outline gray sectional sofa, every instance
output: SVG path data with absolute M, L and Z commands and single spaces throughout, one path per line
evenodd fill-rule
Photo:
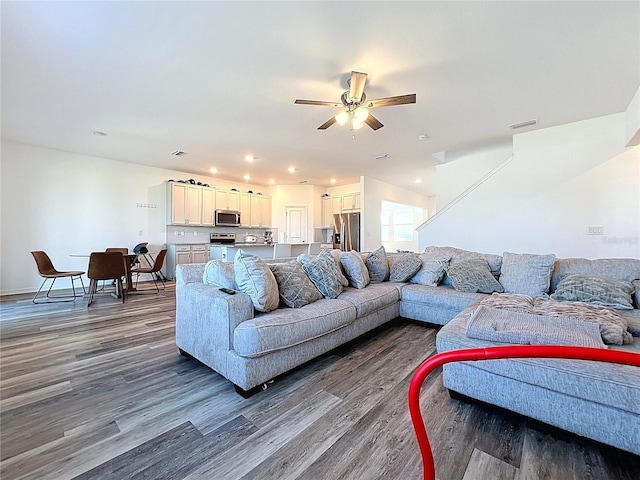
M 437 285 L 425 285 L 408 282 L 390 282 L 372 283 L 363 288 L 346 287 L 336 299 L 323 298 L 300 308 L 278 308 L 267 313 L 257 312 L 250 296 L 241 292 L 231 296 L 218 290 L 218 286 L 203 284 L 204 264 L 178 265 L 177 272 L 176 343 L 183 354 L 194 357 L 231 381 L 239 393 L 246 395 L 275 377 L 373 329 L 399 316 L 428 324 L 444 325 L 437 334 L 437 351 L 474 347 L 485 347 L 497 344 L 467 337 L 467 323 L 480 302 L 492 295 L 462 290 L 447 273 Z M 640 373 L 637 367 L 567 360 L 510 359 L 503 360 L 449 364 L 444 367 L 443 382 L 450 391 L 511 410 L 561 428 L 640 455 Z M 571 274 L 598 275 L 632 282 L 635 287 L 633 310 L 615 310 L 628 320 L 630 331 L 640 334 L 640 259 L 556 259 L 552 258 L 547 287 L 549 294 L 555 292 L 560 282 Z M 503 256 L 476 253 L 450 247 L 427 247 L 424 256 L 447 256 L 450 267 L 472 258 L 483 258 L 493 276 L 513 288 L 527 288 L 536 282 L 538 266 L 524 262 L 525 272 L 509 263 L 509 273 L 502 270 Z M 640 338 L 630 345 L 610 346 L 640 354 Z M 527 280 L 524 284 L 512 276 L 514 272 Z M 388 263 L 393 266 L 394 256 L 388 256 Z

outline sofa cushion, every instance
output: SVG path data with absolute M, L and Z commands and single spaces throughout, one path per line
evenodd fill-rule
M 443 278 L 445 273 L 445 268 L 449 265 L 450 257 L 436 254 L 423 253 L 418 256 L 421 262 L 421 267 L 415 275 L 411 277 L 410 282 L 425 285 L 429 285 L 434 286 L 438 285 Z
M 405 282 L 415 275 L 421 267 L 422 263 L 418 257 L 414 254 L 408 253 L 406 254 L 402 254 L 395 256 L 390 266 L 389 282 Z
M 500 255 L 480 253 L 449 246 L 427 246 L 424 251 L 424 253 L 441 255 L 442 256 L 450 256 L 450 266 L 460 262 L 472 258 L 481 258 L 487 261 L 493 276 L 498 277 L 500 273 L 502 262 L 502 258 Z M 445 285 L 451 285 L 451 280 L 446 272 L 442 282 Z
M 209 285 L 237 290 L 239 290 L 235 280 L 235 271 L 233 262 L 227 262 L 220 260 L 211 260 L 205 264 L 203 276 L 203 283 Z
M 322 250 L 316 258 L 303 264 L 303 269 L 310 279 L 325 298 L 334 299 L 342 292 L 343 286 L 340 280 L 340 275 L 339 268 L 336 264 L 332 254 L 327 250 Z
M 248 253 L 241 249 L 236 252 L 234 260 L 235 279 L 239 290 L 249 295 L 256 310 L 264 312 L 274 310 L 278 307 L 279 301 L 278 286 L 275 278 L 268 265 L 258 257 Z
M 322 299 L 298 309 L 280 309 L 267 313 L 259 315 L 238 325 L 233 332 L 233 349 L 240 355 L 244 357 L 255 357 L 294 346 L 324 335 L 344 327 L 352 323 L 356 317 L 356 309 L 352 303 L 338 299 Z
M 359 318 L 393 304 L 400 300 L 399 290 L 392 284 L 388 283 L 383 283 L 379 284 L 371 284 L 363 289 L 347 288 L 340 294 L 339 299 L 348 301 L 355 306 L 357 313 L 357 317 Z
M 389 266 L 386 253 L 384 246 L 382 246 L 370 253 L 366 258 L 365 263 L 369 273 L 371 283 L 378 283 L 386 281 L 389 276 Z
M 462 292 L 481 293 L 503 292 L 504 290 L 501 284 L 495 278 L 491 272 L 488 263 L 483 258 L 471 258 L 445 268 L 448 276 L 449 276 L 455 289 Z
M 555 291 L 559 283 L 565 278 L 570 275 L 577 274 L 593 275 L 634 282 L 633 281 L 640 278 L 640 259 L 624 258 L 616 258 L 596 259 L 592 260 L 583 258 L 557 258 L 553 267 L 551 279 L 551 292 Z
M 512 293 L 523 294 L 533 296 L 540 296 L 545 294 L 549 291 L 551 272 L 555 259 L 555 255 L 551 254 L 546 255 L 526 254 L 520 254 L 504 252 L 501 272 L 499 280 L 504 287 L 505 292 Z
M 575 301 L 620 309 L 633 309 L 633 300 L 632 296 L 635 291 L 634 285 L 630 281 L 618 280 L 599 276 L 575 274 L 564 278 L 558 285 L 556 290 L 551 296 L 552 299 L 562 301 Z
M 315 286 L 304 271 L 301 264 L 295 261 L 268 265 L 274 275 L 278 285 L 279 296 L 285 305 L 292 308 L 299 308 L 303 306 L 314 302 L 323 298 L 322 294 Z
M 346 276 L 350 285 L 356 288 L 361 289 L 367 286 L 370 282 L 369 272 L 360 254 L 354 250 L 349 252 L 340 252 L 340 260 Z
M 441 285 L 436 287 L 413 284 L 407 284 L 402 288 L 401 297 L 403 303 L 408 303 L 419 304 L 424 311 L 432 307 L 444 307 L 459 311 L 463 310 L 473 303 L 479 301 L 488 297 L 487 294 L 457 291 L 451 286 L 447 286 Z

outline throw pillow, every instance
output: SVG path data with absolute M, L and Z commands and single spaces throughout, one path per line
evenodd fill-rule
M 446 267 L 446 271 L 452 282 L 453 287 L 458 291 L 476 293 L 491 293 L 496 292 L 500 293 L 504 292 L 504 288 L 495 278 L 491 272 L 487 261 L 480 258 L 470 258 L 469 260 L 465 260 L 453 265 Z
M 407 281 L 416 274 L 421 267 L 422 263 L 418 256 L 413 254 L 402 254 L 395 256 L 394 260 L 390 267 L 389 281 L 397 283 Z
M 437 286 L 444 276 L 445 268 L 449 265 L 450 257 L 423 253 L 418 256 L 421 262 L 421 266 L 417 273 L 409 281 L 413 283 L 430 286 Z
M 314 259 L 302 265 L 304 271 L 324 297 L 332 299 L 337 297 L 343 291 L 343 286 L 340 280 L 340 273 L 331 253 L 327 250 L 322 250 L 320 254 Z
M 349 286 L 349 282 L 345 275 L 344 269 L 341 263 L 340 256 L 341 250 L 337 249 L 331 249 L 330 252 L 338 268 L 339 276 L 340 281 L 343 287 Z
M 497 278 L 500 273 L 502 262 L 502 257 L 494 254 L 488 254 L 466 250 L 449 246 L 427 246 L 424 251 L 425 254 L 432 254 L 442 256 L 449 256 L 450 260 L 449 264 L 454 265 L 459 262 L 473 258 L 480 258 L 486 260 L 493 275 Z M 446 285 L 450 285 L 451 281 L 447 274 L 443 279 L 442 284 Z
M 505 292 L 523 294 L 533 296 L 541 296 L 546 294 L 549 289 L 550 283 L 551 273 L 555 260 L 555 255 L 517 254 L 504 251 L 501 272 L 499 279 L 503 287 Z
M 366 258 L 365 263 L 369 273 L 371 283 L 378 283 L 386 281 L 389 275 L 389 267 L 384 246 L 382 246 L 369 254 Z
M 322 294 L 315 286 L 304 271 L 301 264 L 296 261 L 268 265 L 275 277 L 278 287 L 280 297 L 284 304 L 292 308 L 299 308 L 323 298 Z
M 238 288 L 235 279 L 235 275 L 234 264 L 231 262 L 226 262 L 219 260 L 212 260 L 206 263 L 203 275 L 203 283 L 209 285 L 237 290 Z
M 356 288 L 359 289 L 365 288 L 370 282 L 369 272 L 360 254 L 354 250 L 350 252 L 341 252 L 340 255 L 341 264 L 344 269 L 346 276 L 350 284 Z
M 278 286 L 275 278 L 269 267 L 263 260 L 240 249 L 237 252 L 234 259 L 235 279 L 239 290 L 248 295 L 251 299 L 255 309 L 262 312 L 267 312 L 277 309 L 279 302 Z
M 634 294 L 635 288 L 631 282 L 596 276 L 575 274 L 567 277 L 560 282 L 555 292 L 551 296 L 552 300 L 565 301 L 575 301 L 620 309 L 633 309 L 632 296 Z

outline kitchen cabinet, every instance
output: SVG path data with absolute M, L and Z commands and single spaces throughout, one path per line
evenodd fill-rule
M 322 215 L 322 223 L 321 227 L 329 228 L 333 226 L 333 215 L 336 214 L 342 213 L 342 197 L 338 196 L 334 196 L 332 197 L 322 197 L 321 205 Z
M 260 228 L 270 227 L 271 223 L 271 207 L 272 203 L 271 198 L 262 195 L 252 194 L 250 197 L 250 226 Z
M 175 279 L 175 274 L 176 266 L 182 264 L 201 263 L 205 263 L 209 261 L 209 244 L 168 244 L 168 249 L 167 256 L 165 261 L 166 265 L 166 277 L 170 279 Z
M 247 227 L 251 225 L 251 199 L 252 195 L 248 193 L 239 193 L 239 208 L 241 216 L 241 226 Z
M 216 204 L 215 189 L 208 187 L 202 187 L 202 217 L 201 224 L 205 226 L 214 226 L 215 222 L 214 213 L 216 208 Z
M 174 182 L 168 182 L 168 224 L 193 225 L 200 225 L 202 221 L 202 187 L 186 183 Z
M 271 228 L 272 202 L 271 197 L 261 196 L 260 197 L 261 221 L 261 227 Z
M 216 189 L 216 209 L 223 210 L 239 211 L 240 207 L 239 200 L 240 202 L 239 192 L 226 190 Z
M 359 192 L 355 193 L 345 194 L 342 197 L 342 212 L 359 212 L 361 208 L 360 203 L 360 193 Z

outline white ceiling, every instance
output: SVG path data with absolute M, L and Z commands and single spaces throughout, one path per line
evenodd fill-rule
M 537 118 L 541 128 L 624 111 L 640 83 L 640 2 L 250 2 L 2 2 L 2 134 L 4 138 L 78 153 L 206 175 L 215 166 L 222 178 L 241 180 L 244 174 L 251 175 L 250 184 L 301 182 L 327 186 L 331 177 L 346 185 L 364 174 L 421 193 L 434 194 L 434 153 L 445 151 L 446 155 L 511 139 L 510 124 Z M 385 127 L 375 132 L 366 127 L 352 135 L 346 128 L 335 125 L 323 132 L 316 129 L 338 111 L 332 107 L 293 105 L 296 98 L 339 101 L 351 69 L 369 73 L 365 94 L 370 99 L 416 92 L 418 104 L 383 108 L 372 111 Z M 176 148 L 189 153 L 181 158 L 170 155 Z M 248 152 L 258 158 L 251 165 L 243 159 Z M 373 155 L 388 153 L 389 159 L 373 160 Z M 108 133 L 105 138 L 91 134 L 95 130 Z M 292 164 L 299 170 L 293 175 L 286 171 Z M 418 141 L 419 134 L 428 134 L 428 141 Z

